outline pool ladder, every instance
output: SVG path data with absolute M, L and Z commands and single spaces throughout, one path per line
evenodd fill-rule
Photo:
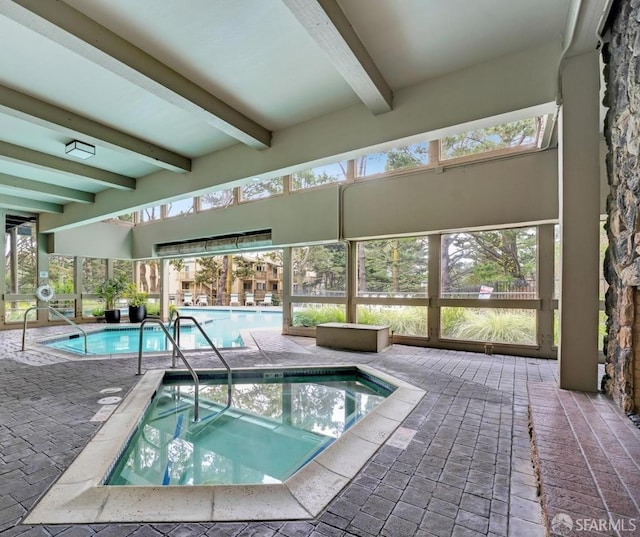
M 165 336 L 171 344 L 173 349 L 172 360 L 172 368 L 176 368 L 176 356 L 179 356 L 189 372 L 194 382 L 194 422 L 199 422 L 199 378 L 196 372 L 189 363 L 180 347 L 180 326 L 182 320 L 189 320 L 198 329 L 205 340 L 223 364 L 227 372 L 227 399 L 226 406 L 211 418 L 216 419 L 222 415 L 231 405 L 232 401 L 232 373 L 229 365 L 220 353 L 217 348 L 205 332 L 197 320 L 191 316 L 180 316 L 176 309 L 176 316 L 174 321 L 172 312 L 169 321 L 169 327 L 173 324 L 173 336 L 167 327 L 160 319 L 152 318 L 145 318 L 140 325 L 139 334 L 139 342 L 138 365 L 137 374 L 142 375 L 143 333 L 145 324 L 157 324 L 165 334 Z
M 80 326 L 62 314 L 57 310 L 50 306 L 32 306 L 25 311 L 23 323 L 22 346 L 22 351 L 25 351 L 26 341 L 26 333 L 28 322 L 28 316 L 30 312 L 40 310 L 47 310 L 63 320 L 68 324 L 75 327 L 81 332 L 84 339 L 84 352 L 86 355 L 88 351 L 87 342 L 87 333 Z

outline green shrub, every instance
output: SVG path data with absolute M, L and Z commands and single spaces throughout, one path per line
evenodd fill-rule
M 427 336 L 427 315 L 426 308 L 422 307 L 379 308 L 359 307 L 357 320 L 359 324 L 374 325 L 388 325 L 393 333 L 400 335 L 421 336 Z
M 346 317 L 344 307 L 335 305 L 320 305 L 316 307 L 305 307 L 294 312 L 292 322 L 293 326 L 315 327 L 316 325 L 329 322 L 345 322 Z
M 454 335 L 457 327 L 465 322 L 466 314 L 467 310 L 465 308 L 457 307 L 445 307 L 441 308 L 440 325 L 440 332 L 443 337 L 455 337 Z
M 14 322 L 23 322 L 26 310 L 35 305 L 35 299 L 33 302 L 27 301 L 11 302 L 7 302 L 5 312 L 5 322 L 9 323 Z M 29 314 L 28 321 L 37 321 L 37 310 L 32 310 Z M 10 308 L 15 305 L 15 309 Z
M 465 313 L 464 318 L 457 321 L 453 328 L 452 333 L 446 336 L 461 339 L 488 342 L 513 343 L 535 343 L 535 318 L 527 313 L 514 310 L 496 310 L 492 309 L 480 310 L 468 309 Z

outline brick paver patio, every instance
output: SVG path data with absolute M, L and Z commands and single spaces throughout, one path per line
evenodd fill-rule
M 473 536 L 535 537 L 544 535 L 540 500 L 533 470 L 529 429 L 529 397 L 531 393 L 534 426 L 545 424 L 536 433 L 543 487 L 558 487 L 544 478 L 554 473 L 544 463 L 553 461 L 555 436 L 545 445 L 546 435 L 554 432 L 550 414 L 537 410 L 537 402 L 549 411 L 549 399 L 562 406 L 570 422 L 581 428 L 578 416 L 590 423 L 593 433 L 608 434 L 603 425 L 575 411 L 591 401 L 588 412 L 601 410 L 626 420 L 609 402 L 555 390 L 556 362 L 536 359 L 446 351 L 396 345 L 382 353 L 351 353 L 316 347 L 314 339 L 285 337 L 269 332 L 253 332 L 257 349 L 223 351 L 231 366 L 351 363 L 367 364 L 427 390 L 424 399 L 402 425 L 416 433 L 405 449 L 386 444 L 316 520 L 289 522 L 265 522 L 28 526 L 20 524 L 24 516 L 88 442 L 101 424 L 89 420 L 101 409 L 102 390 L 118 386 L 125 394 L 136 382 L 136 357 L 81 360 L 48 353 L 32 345 L 27 352 L 20 352 L 20 331 L 0 332 L 2 388 L 0 392 L 0 535 L 13 535 L 74 537 L 87 535 L 112 536 L 315 536 Z M 637 508 L 637 497 L 616 510 L 609 508 L 613 495 L 600 495 L 606 507 L 591 514 L 610 512 L 631 517 Z M 637 451 L 640 431 L 628 426 L 619 440 Z M 145 368 L 165 368 L 171 363 L 169 357 L 145 357 Z M 554 490 L 542 488 L 549 498 L 543 502 L 554 516 L 565 504 L 554 503 Z M 213 367 L 210 356 L 190 354 L 195 367 Z M 625 489 L 628 496 L 638 492 L 632 478 Z M 62 329 L 48 328 L 29 334 L 31 338 Z M 564 451 L 575 451 L 575 445 L 564 444 Z M 620 457 L 632 455 L 628 448 Z M 572 458 L 572 464 L 586 463 Z

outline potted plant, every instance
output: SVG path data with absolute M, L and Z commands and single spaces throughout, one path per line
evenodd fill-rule
M 104 312 L 106 323 L 120 323 L 120 310 L 115 308 L 115 303 L 118 298 L 122 296 L 127 284 L 123 277 L 114 277 L 106 280 L 100 284 L 96 290 L 96 294 L 105 301 L 105 310 Z
M 103 307 L 96 307 L 91 312 L 93 317 L 95 318 L 96 322 L 104 321 L 105 319 L 105 311 Z
M 135 283 L 129 283 L 124 291 L 123 296 L 128 301 L 129 311 L 129 321 L 133 323 L 138 323 L 143 321 L 146 316 L 147 293 L 139 291 Z

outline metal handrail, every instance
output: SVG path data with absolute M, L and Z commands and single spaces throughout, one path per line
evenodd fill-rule
M 232 400 L 232 374 L 230 366 L 221 354 L 215 345 L 206 333 L 198 321 L 194 317 L 178 315 L 174 325 L 174 335 L 178 334 L 178 339 L 179 341 L 180 327 L 182 320 L 191 320 L 209 345 L 223 364 L 227 371 L 227 403 L 224 409 L 219 413 L 221 414 L 227 410 L 231 406 Z
M 176 331 L 176 327 L 174 317 L 174 313 L 177 320 L 180 318 L 180 314 L 178 310 L 179 309 L 175 309 L 170 312 L 169 317 L 168 324 L 168 328 L 171 328 L 173 322 L 173 329 L 174 327 L 173 334 L 174 338 L 178 346 L 180 346 L 180 333 Z M 176 369 L 176 347 L 173 347 L 172 354 L 172 363 L 171 367 Z
M 173 309 L 170 313 L 168 323 L 169 327 L 171 327 L 171 323 L 173 322 L 174 313 L 177 318 L 181 317 L 178 309 Z
M 159 319 L 147 318 L 142 321 L 140 325 L 139 334 L 138 370 L 136 375 L 142 375 L 143 334 L 144 325 L 148 323 L 154 323 L 159 325 L 172 345 L 174 349 L 180 357 L 187 368 L 193 379 L 195 388 L 194 401 L 194 422 L 199 422 L 199 379 L 197 374 L 191 366 L 182 352 L 175 340 L 171 335 L 163 322 Z
M 23 329 L 22 340 L 22 351 L 25 351 L 26 339 L 26 333 L 28 322 L 28 315 L 31 311 L 38 310 L 49 310 L 69 324 L 76 327 L 83 334 L 84 340 L 84 353 L 87 354 L 88 352 L 87 339 L 87 332 L 78 325 L 63 315 L 51 306 L 34 306 L 27 309 L 24 315 Z

